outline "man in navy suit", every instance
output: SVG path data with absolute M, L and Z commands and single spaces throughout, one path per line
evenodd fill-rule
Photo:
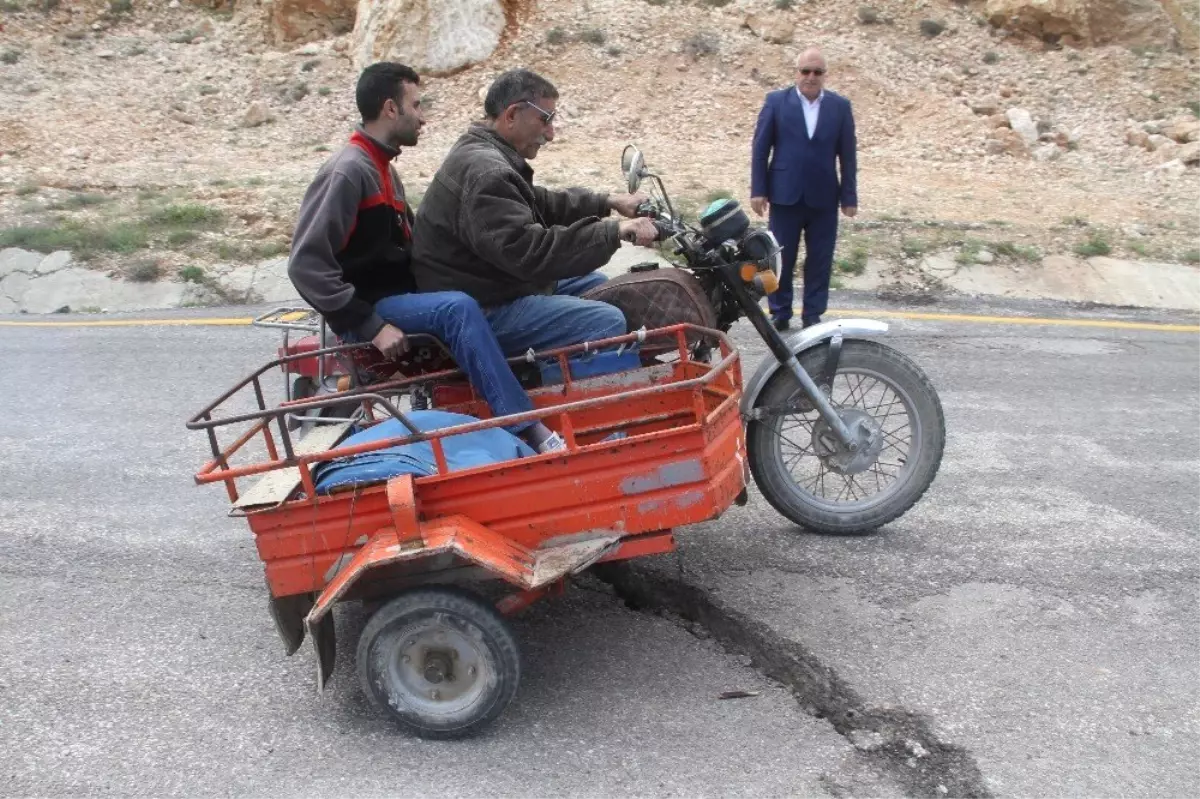
M 752 148 L 751 205 L 758 217 L 769 211 L 769 226 L 782 247 L 783 267 L 779 289 L 767 299 L 776 330 L 788 330 L 792 314 L 793 276 L 801 232 L 805 238 L 804 291 L 801 318 L 803 328 L 818 323 L 826 309 L 833 255 L 836 243 L 839 205 L 847 217 L 855 216 L 857 209 L 855 125 L 849 100 L 825 88 L 826 62 L 819 49 L 809 48 L 795 60 L 795 86 L 768 93 L 757 122 Z

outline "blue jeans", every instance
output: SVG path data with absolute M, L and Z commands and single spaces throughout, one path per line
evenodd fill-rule
M 607 303 L 583 299 L 578 296 L 606 282 L 607 278 L 598 271 L 582 277 L 559 280 L 554 295 L 530 295 L 484 311 L 503 352 L 510 355 L 521 355 L 530 349 L 541 351 L 622 335 L 627 332 L 625 319 L 621 310 Z
M 375 310 L 385 321 L 398 327 L 406 334 L 423 334 L 435 336 L 448 347 L 460 369 L 465 372 L 472 386 L 485 400 L 496 417 L 530 411 L 534 407 L 507 363 L 489 323 L 476 301 L 467 294 L 455 291 L 393 295 L 375 303 Z M 505 428 L 517 434 L 535 423 L 525 422 Z

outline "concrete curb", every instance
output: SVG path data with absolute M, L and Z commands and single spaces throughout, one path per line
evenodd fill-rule
M 157 282 L 131 282 L 78 266 L 68 251 L 58 251 L 47 255 L 15 248 L 0 250 L 0 314 L 46 314 L 60 312 L 108 312 L 150 310 L 213 305 L 302 302 L 287 276 L 287 258 L 278 258 L 247 265 L 220 265 L 207 269 L 199 283 L 172 280 Z M 644 261 L 666 262 L 653 250 L 625 245 L 601 271 L 611 276 L 625 272 L 633 264 Z

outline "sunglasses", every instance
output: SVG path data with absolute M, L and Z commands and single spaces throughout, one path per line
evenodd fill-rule
M 821 68 L 811 69 L 813 68 L 797 68 L 799 73 L 804 76 L 814 75 L 819 76 L 826 74 L 826 70 Z
M 526 100 L 521 102 L 522 104 L 527 105 L 538 111 L 541 116 L 543 125 L 551 125 L 553 122 L 557 114 L 557 110 L 549 112 L 541 108 L 531 101 Z

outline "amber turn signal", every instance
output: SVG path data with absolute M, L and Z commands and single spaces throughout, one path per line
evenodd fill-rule
M 766 294 L 770 294 L 775 292 L 780 284 L 777 275 L 771 271 L 766 271 L 757 274 L 754 278 L 754 284 Z

